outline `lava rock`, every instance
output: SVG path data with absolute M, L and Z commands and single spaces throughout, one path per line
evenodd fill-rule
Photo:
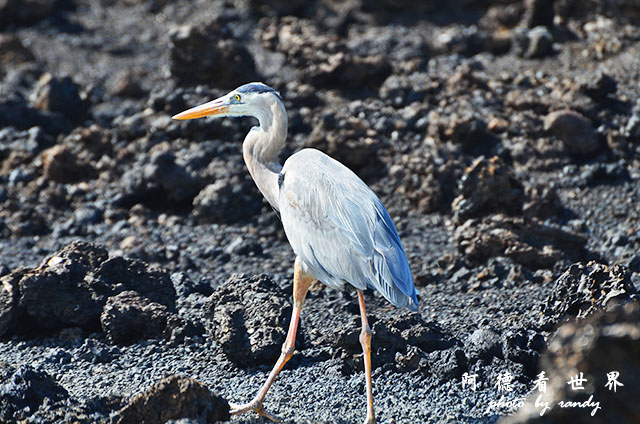
M 547 27 L 543 26 L 536 26 L 535 28 L 527 30 L 528 29 L 519 29 L 515 31 L 513 36 L 514 40 L 513 46 L 516 54 L 522 57 L 531 59 L 538 58 L 542 58 L 551 55 L 553 52 L 553 36 Z
M 611 76 L 601 71 L 597 71 L 594 73 L 589 73 L 581 77 L 578 81 L 578 87 L 580 91 L 584 93 L 597 102 L 602 102 L 610 95 L 615 94 L 617 90 L 617 81 Z
M 72 183 L 88 179 L 95 178 L 97 174 L 95 169 L 88 163 L 82 161 L 67 148 L 62 145 L 56 145 L 42 152 L 43 173 L 46 178 L 50 180 L 62 183 Z
M 373 337 L 371 341 L 377 364 L 395 363 L 398 353 L 403 353 L 412 346 L 417 348 L 423 354 L 427 354 L 448 349 L 453 346 L 456 342 L 452 335 L 448 334 L 434 322 L 426 322 L 419 313 L 406 313 L 389 317 L 382 317 L 375 322 L 372 327 Z M 338 340 L 338 345 L 355 353 L 361 352 L 361 347 L 358 339 L 359 329 L 355 326 L 345 330 Z M 344 343 L 350 340 L 352 343 Z
M 135 424 L 139 423 L 152 424 L 163 424 L 168 421 L 184 418 L 189 418 L 210 423 L 228 421 L 230 417 L 228 402 L 217 394 L 213 393 L 202 383 L 188 377 L 173 375 L 158 382 L 144 392 L 138 395 L 127 405 L 118 412 L 115 420 L 116 424 Z
M 488 160 L 483 157 L 476 159 L 470 167 L 466 169 L 460 181 L 459 186 L 460 195 L 453 200 L 451 208 L 457 222 L 462 222 L 466 219 L 500 211 L 512 214 L 519 214 L 522 210 L 524 195 L 524 189 L 522 185 L 515 177 L 511 169 L 505 165 L 499 157 L 495 156 Z
M 443 142 L 452 142 L 454 145 L 459 146 L 464 153 L 475 157 L 489 154 L 497 143 L 497 138 L 491 132 L 487 130 L 487 125 L 485 120 L 472 110 L 462 109 L 450 114 L 443 114 L 433 113 L 429 114 L 429 121 L 427 131 L 427 136 Z M 468 69 L 459 71 L 451 78 L 450 85 L 453 87 L 459 86 L 464 83 L 464 79 L 474 79 L 472 72 Z
M 36 411 L 45 403 L 61 402 L 68 397 L 67 391 L 45 372 L 36 370 L 26 364 L 16 368 L 9 364 L 0 362 L 0 419 L 4 422 L 16 422 L 25 420 Z
M 19 24 L 24 25 L 32 24 L 49 16 L 54 12 L 60 0 L 3 0 L 0 4 L 0 29 L 6 26 Z
M 329 57 L 327 63 L 319 67 L 318 71 L 310 81 L 313 85 L 322 86 L 331 86 L 350 87 L 361 85 L 374 86 L 378 86 L 391 74 L 391 66 L 384 56 L 369 56 L 363 57 L 350 55 L 343 52 L 339 52 Z
M 195 282 L 189 278 L 187 274 L 183 272 L 179 272 L 171 274 L 171 279 L 177 294 L 180 298 L 185 298 L 194 293 L 202 294 L 208 296 L 212 294 L 213 290 L 209 282 L 202 280 Z
M 69 77 L 57 78 L 49 73 L 45 73 L 40 79 L 31 96 L 31 100 L 37 109 L 49 112 L 59 112 L 71 122 L 81 122 L 87 117 L 87 109 L 85 101 L 80 96 L 80 90 L 77 84 Z
M 537 218 L 541 220 L 557 216 L 562 210 L 562 205 L 556 189 L 552 186 L 545 184 L 541 184 L 537 185 L 530 185 L 525 188 L 525 194 L 526 200 L 522 209 L 523 215 L 528 218 Z
M 363 55 L 353 54 L 344 41 L 334 35 L 330 35 L 323 31 L 312 21 L 305 19 L 285 18 L 281 20 L 273 20 L 269 22 L 270 26 L 263 32 L 262 41 L 267 49 L 285 53 L 291 64 L 301 70 L 300 77 L 306 82 L 319 88 L 336 88 L 346 91 L 359 91 L 363 89 L 376 90 L 391 73 L 392 69 L 390 63 L 384 55 Z
M 141 339 L 160 338 L 164 333 L 170 313 L 165 305 L 153 302 L 133 291 L 124 291 L 109 298 L 106 303 L 100 317 L 102 327 L 107 337 L 114 343 L 121 344 L 130 343 Z
M 198 175 L 190 172 L 183 166 L 177 163 L 175 156 L 172 152 L 163 148 L 158 148 L 148 157 L 144 157 L 123 174 L 121 181 L 123 188 L 122 196 L 117 200 L 118 205 L 129 206 L 139 203 L 152 207 L 159 206 L 163 208 L 179 209 L 190 208 L 194 198 L 200 190 L 202 183 Z
M 492 257 L 505 256 L 531 269 L 552 269 L 558 261 L 565 259 L 577 260 L 583 257 L 586 238 L 579 234 L 550 223 L 543 223 L 535 219 L 525 219 L 521 217 L 509 217 L 501 214 L 497 214 L 480 220 L 470 219 L 455 229 L 454 236 L 458 249 L 466 258 L 473 262 L 483 262 Z
M 501 346 L 501 340 L 500 335 L 493 330 L 488 328 L 479 328 L 470 334 L 465 344 L 465 352 L 470 362 L 474 362 L 480 360 L 490 363 L 494 357 L 499 358 L 503 357 Z
M 106 259 L 108 253 L 104 249 L 82 242 L 76 242 L 44 261 L 37 269 L 17 269 L 5 278 L 4 283 L 10 285 L 17 299 L 17 304 L 14 310 L 14 325 L 19 326 L 10 330 L 17 331 L 31 327 L 50 330 L 67 326 L 92 327 L 102 308 L 98 300 L 93 297 L 90 289 L 81 284 L 82 279 L 92 266 L 97 266 L 98 261 Z
M 2 277 L 3 289 L 0 307 L 0 316 L 3 324 L 0 335 L 33 331 L 56 330 L 67 327 L 78 327 L 89 330 L 96 330 L 100 324 L 99 318 L 108 297 L 129 290 L 134 290 L 151 301 L 162 304 L 171 312 L 175 311 L 175 291 L 168 274 L 164 271 L 152 269 L 140 262 L 119 257 L 109 258 L 106 249 L 86 242 L 76 241 L 46 259 L 39 267 L 31 269 L 25 268 L 16 269 L 10 274 Z
M 231 89 L 243 83 L 257 79 L 253 57 L 245 47 L 243 42 L 233 37 L 230 29 L 222 18 L 218 18 L 206 24 L 197 26 L 188 25 L 173 29 L 170 33 L 170 64 L 171 74 L 182 84 L 215 83 L 218 88 Z
M 640 404 L 636 401 L 640 395 L 636 382 L 640 379 L 640 302 L 634 301 L 623 306 L 617 305 L 607 312 L 602 312 L 583 320 L 573 321 L 560 326 L 541 359 L 539 371 L 544 371 L 549 379 L 545 394 L 535 393 L 515 415 L 501 418 L 499 424 L 549 423 L 586 422 L 601 423 L 619 422 L 624 423 L 634 423 L 640 421 Z M 561 408 L 557 402 L 585 402 L 590 395 L 600 408 L 590 415 L 596 405 L 589 408 Z M 585 391 L 573 390 L 566 382 L 579 372 L 590 387 Z M 553 407 L 541 416 L 540 402 L 548 402 Z M 609 376 L 611 372 L 618 373 L 613 375 L 622 386 L 616 386 L 616 390 L 612 390 L 615 383 L 610 382 Z
M 595 153 L 600 147 L 597 133 L 593 128 L 590 121 L 582 115 L 571 110 L 566 109 L 553 112 L 545 116 L 544 121 L 544 130 L 557 137 L 565 144 L 570 153 L 577 155 L 587 155 Z
M 459 348 L 455 347 L 450 349 L 433 352 L 427 355 L 427 361 L 429 366 L 430 372 L 441 380 L 448 380 L 460 377 L 467 368 L 467 361 L 464 352 Z
M 344 164 L 359 175 L 365 181 L 379 178 L 385 169 L 380 157 L 380 151 L 383 147 L 383 142 L 381 138 L 374 137 L 376 132 L 372 127 L 375 120 L 375 111 L 371 109 L 373 105 L 367 105 L 359 103 L 350 104 L 348 109 L 340 108 L 326 110 L 319 116 L 307 141 L 307 145 L 322 151 Z M 370 115 L 368 120 L 365 115 Z
M 229 180 L 221 179 L 203 188 L 193 200 L 193 215 L 199 223 L 232 223 L 246 220 L 258 213 L 261 206 L 257 197 L 251 196 L 247 196 L 247 184 L 243 183 L 237 184 L 233 184 Z
M 77 359 L 83 360 L 93 364 L 102 363 L 107 363 L 111 361 L 113 357 L 112 353 L 116 352 L 107 345 L 95 339 L 86 339 L 77 351 L 76 354 Z
M 15 296 L 13 286 L 10 282 L 10 278 L 7 276 L 0 277 L 0 336 L 6 333 L 11 328 L 17 301 L 17 296 Z
M 50 135 L 56 135 L 69 130 L 69 126 L 65 119 L 57 119 L 30 106 L 24 97 L 18 91 L 10 90 L 0 89 L 0 126 L 5 127 L 13 127 L 23 131 L 38 126 L 42 128 Z
M 530 377 L 534 377 L 538 367 L 538 362 L 540 358 L 540 352 L 538 349 L 542 350 L 546 345 L 543 336 L 533 331 L 528 331 L 524 329 L 520 329 L 515 331 L 509 330 L 503 336 L 502 354 L 504 358 L 523 365 L 525 373 Z
M 280 355 L 281 347 L 285 340 L 292 309 L 288 296 L 268 275 L 262 275 L 247 277 L 240 275 L 234 275 L 217 289 L 210 298 L 208 319 L 210 335 L 219 343 L 227 357 L 237 365 L 244 368 L 264 364 L 274 364 Z
M 606 306 L 614 299 L 619 301 L 631 299 L 637 297 L 637 292 L 631 281 L 627 269 L 621 265 L 609 266 L 590 261 L 588 264 L 574 263 L 555 282 L 552 291 L 542 304 L 543 322 L 547 328 L 555 324 L 565 315 L 583 318 Z
M 101 287 L 106 295 L 114 295 L 127 290 L 134 291 L 153 302 L 166 306 L 171 313 L 175 311 L 176 294 L 169 273 L 162 269 L 153 267 L 140 261 L 117 256 L 106 259 L 85 276 L 87 285 Z
M 5 35 L 0 33 L 0 68 L 8 68 L 10 65 L 15 66 L 14 64 L 34 61 L 35 57 L 31 51 L 26 47 L 24 45 L 21 39 L 15 35 L 9 34 Z

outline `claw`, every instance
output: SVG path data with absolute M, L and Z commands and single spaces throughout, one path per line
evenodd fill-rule
M 280 422 L 280 420 L 265 409 L 261 402 L 252 401 L 252 402 L 245 404 L 239 404 L 229 403 L 230 409 L 231 407 L 230 414 L 233 415 L 239 415 L 251 411 L 255 412 L 260 415 L 274 422 Z

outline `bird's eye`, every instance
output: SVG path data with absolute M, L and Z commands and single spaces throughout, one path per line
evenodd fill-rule
M 237 101 L 240 101 L 241 100 L 241 96 L 239 94 L 235 94 L 237 95 L 234 95 L 234 99 Z

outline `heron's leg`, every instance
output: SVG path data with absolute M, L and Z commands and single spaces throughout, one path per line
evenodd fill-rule
M 366 314 L 365 301 L 363 292 L 361 290 L 357 290 L 361 316 L 362 328 L 359 339 L 363 350 L 365 371 L 367 394 L 367 416 L 364 424 L 374 424 L 376 423 L 372 391 L 372 385 L 371 374 L 372 370 L 371 359 L 371 342 L 372 334 Z
M 301 309 L 310 284 L 316 279 L 303 269 L 300 259 L 296 258 L 294 269 L 294 275 L 293 294 L 294 302 L 291 321 L 285 342 L 282 347 L 282 351 L 278 360 L 267 379 L 256 396 L 251 402 L 242 405 L 230 404 L 231 408 L 231 414 L 236 415 L 242 414 L 250 411 L 254 411 L 263 416 L 273 421 L 279 421 L 278 419 L 266 411 L 263 406 L 263 402 L 269 389 L 281 370 L 294 353 L 295 347 L 295 341 Z

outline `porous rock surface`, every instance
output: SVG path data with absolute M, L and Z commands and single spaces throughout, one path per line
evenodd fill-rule
M 180 375 L 203 383 L 207 390 L 189 380 L 199 399 L 210 399 L 208 390 L 237 403 L 252 400 L 279 354 L 289 324 L 294 257 L 278 219 L 251 180 L 243 160 L 241 142 L 256 122 L 250 118 L 173 121 L 170 116 L 223 95 L 239 84 L 262 80 L 280 93 L 288 112 L 288 140 L 280 160 L 305 147 L 318 148 L 350 167 L 382 199 L 398 229 L 418 290 L 419 314 L 395 309 L 377 293 L 365 292 L 369 322 L 373 330 L 373 377 L 376 411 L 380 422 L 493 422 L 518 410 L 519 400 L 535 393 L 534 381 L 540 372 L 562 374 L 577 355 L 554 347 L 554 340 L 587 341 L 618 357 L 604 342 L 635 328 L 624 314 L 609 309 L 635 302 L 640 281 L 640 86 L 640 6 L 637 1 L 457 0 L 450 2 L 378 1 L 156 1 L 0 0 L 0 360 L 19 389 L 1 398 L 3 421 L 106 423 L 136 397 L 166 377 Z M 356 291 L 331 289 L 314 283 L 302 310 L 296 351 L 272 387 L 264 406 L 286 422 L 361 422 L 366 414 L 359 312 Z M 604 408 L 595 416 L 615 422 L 638 422 L 626 395 L 636 395 L 624 374 L 632 375 L 639 355 L 626 355 L 617 397 L 596 391 Z M 594 348 L 589 360 L 575 362 L 583 373 L 612 362 Z M 188 409 L 189 391 L 179 391 L 176 377 L 170 384 L 173 404 Z M 62 387 L 49 395 L 30 397 L 30 387 Z M 587 423 L 591 417 L 576 409 L 570 420 Z M 251 424 L 260 419 L 252 413 L 232 420 Z M 477 376 L 476 391 L 462 383 L 468 376 Z M 197 422 L 193 415 L 171 418 L 178 422 Z

